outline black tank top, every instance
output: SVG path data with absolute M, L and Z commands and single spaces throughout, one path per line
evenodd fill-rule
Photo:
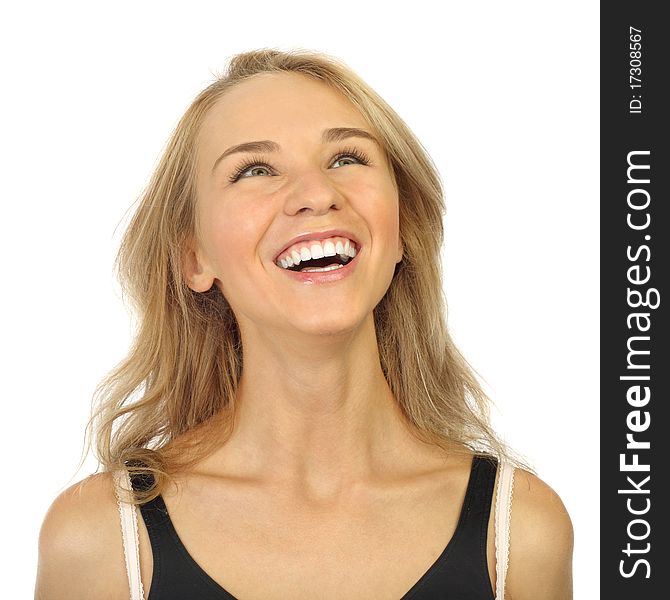
M 400 600 L 494 600 L 487 564 L 487 531 L 497 465 L 496 458 L 483 455 L 474 455 L 468 484 L 457 527 L 450 541 L 432 565 Z M 189 554 L 176 533 L 162 497 L 158 497 L 140 507 L 149 534 L 153 555 L 153 572 L 151 585 L 147 600 L 238 600 L 213 580 L 194 560 Z M 137 476 L 132 478 L 133 488 L 138 489 L 147 484 L 147 480 Z

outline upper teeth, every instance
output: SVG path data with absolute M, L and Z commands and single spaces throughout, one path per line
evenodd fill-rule
M 298 265 L 302 262 L 318 258 L 339 255 L 351 257 L 352 258 L 356 256 L 356 251 L 354 242 L 346 238 L 337 237 L 333 237 L 322 240 L 315 240 L 300 242 L 287 249 L 277 260 L 276 264 L 284 269 Z

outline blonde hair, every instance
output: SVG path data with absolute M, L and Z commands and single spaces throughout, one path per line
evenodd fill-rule
M 136 497 L 143 503 L 160 494 L 169 479 L 208 455 L 233 432 L 235 395 L 242 368 L 242 350 L 238 326 L 230 306 L 216 286 L 204 293 L 193 292 L 186 284 L 181 263 L 186 242 L 195 234 L 196 158 L 198 134 L 207 111 L 232 87 L 259 73 L 296 72 L 323 82 L 346 96 L 375 130 L 385 147 L 399 190 L 399 224 L 404 253 L 387 292 L 373 311 L 381 366 L 393 394 L 418 438 L 452 452 L 454 447 L 486 453 L 522 464 L 498 438 L 489 424 L 489 401 L 464 357 L 458 352 L 447 330 L 440 255 L 443 238 L 444 192 L 435 166 L 410 129 L 382 98 L 344 64 L 322 53 L 300 50 L 287 52 L 264 48 L 233 56 L 226 71 L 196 97 L 177 125 L 122 239 L 115 266 L 125 295 L 131 302 L 138 318 L 138 329 L 129 355 L 97 386 L 88 431 L 93 439 L 96 457 L 106 472 L 128 465 L 131 471 L 154 475 L 154 486 Z

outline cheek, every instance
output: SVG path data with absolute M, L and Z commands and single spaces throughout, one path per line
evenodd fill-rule
M 367 200 L 359 206 L 374 233 L 375 232 L 391 249 L 396 246 L 399 233 L 399 217 L 398 194 L 391 182 L 383 182 L 375 185 L 371 185 L 360 191 L 360 197 Z
M 254 210 L 244 210 L 232 203 L 226 204 L 221 203 L 209 209 L 203 216 L 203 222 L 202 231 L 205 241 L 204 245 L 209 259 L 216 269 L 218 278 L 222 279 L 228 274 L 245 269 L 254 262 L 258 242 L 262 237 L 262 215 L 254 214 Z

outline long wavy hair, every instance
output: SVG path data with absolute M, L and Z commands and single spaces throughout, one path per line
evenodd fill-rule
M 494 433 L 489 420 L 489 401 L 472 370 L 451 339 L 447 329 L 441 258 L 445 207 L 442 184 L 434 164 L 413 133 L 388 104 L 345 64 L 327 55 L 313 51 L 260 49 L 233 56 L 225 73 L 198 94 L 176 126 L 124 234 L 115 265 L 125 299 L 132 303 L 138 328 L 129 355 L 98 384 L 87 429 L 88 453 L 92 445 L 103 472 L 130 466 L 130 471 L 153 476 L 153 486 L 136 495 L 136 502 L 143 503 L 157 496 L 176 473 L 187 469 L 222 445 L 233 430 L 236 391 L 242 369 L 242 349 L 238 326 L 231 308 L 217 286 L 204 293 L 193 292 L 186 284 L 181 265 L 186 242 L 196 233 L 196 161 L 199 130 L 208 111 L 228 90 L 258 73 L 296 72 L 325 83 L 349 99 L 375 131 L 384 145 L 399 190 L 399 228 L 404 249 L 403 260 L 398 263 L 388 291 L 373 311 L 381 367 L 392 392 L 417 438 L 450 451 L 456 448 L 494 455 L 527 468 Z

